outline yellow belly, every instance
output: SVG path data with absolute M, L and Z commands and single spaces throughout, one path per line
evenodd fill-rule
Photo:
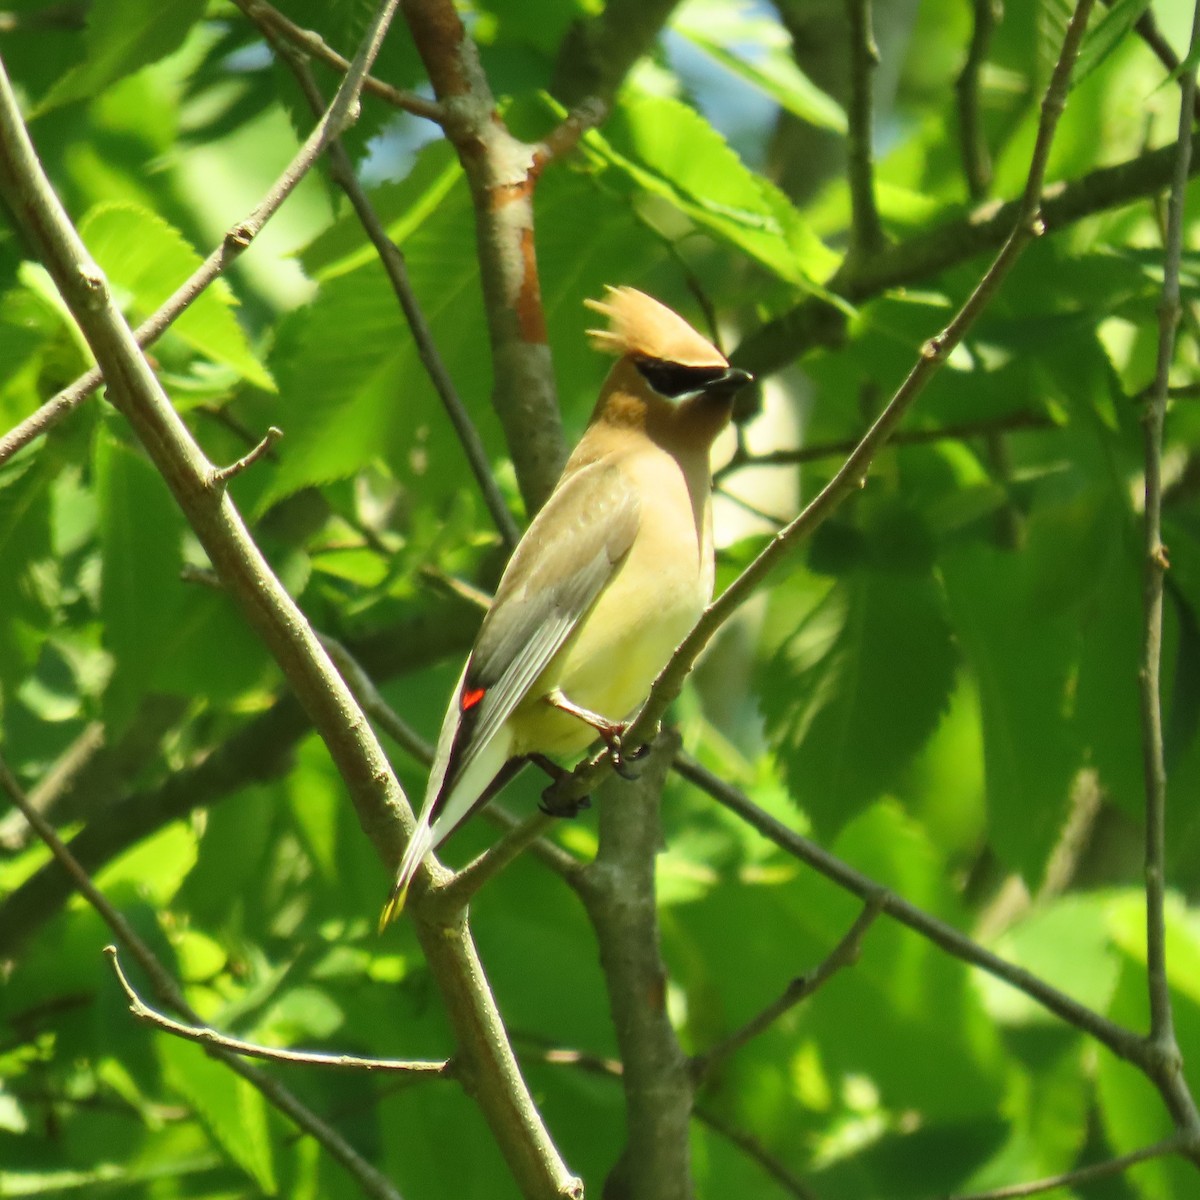
M 648 496 L 643 490 L 642 520 L 631 551 L 571 638 L 557 654 L 510 720 L 514 754 L 539 753 L 566 756 L 581 753 L 598 735 L 589 725 L 548 705 L 544 697 L 557 686 L 570 701 L 615 722 L 625 720 L 640 707 L 656 677 L 711 599 L 714 578 L 706 492 L 697 514 L 681 471 L 669 476 L 665 486 L 679 494 L 663 496 L 663 473 L 654 474 L 655 491 Z M 635 483 L 640 472 L 634 464 Z

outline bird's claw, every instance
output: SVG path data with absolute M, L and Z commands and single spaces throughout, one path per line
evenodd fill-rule
M 643 744 L 629 754 L 623 750 L 621 733 L 614 733 L 606 742 L 609 758 L 614 771 L 624 780 L 633 781 L 640 777 L 641 767 L 633 766 L 648 754 L 650 746 Z
M 556 780 L 543 791 L 538 807 L 540 811 L 549 816 L 563 818 L 574 818 L 581 812 L 591 807 L 591 797 L 589 793 L 579 797 L 563 797 L 559 792 L 561 780 Z

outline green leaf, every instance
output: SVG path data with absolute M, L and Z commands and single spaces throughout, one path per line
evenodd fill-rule
M 838 266 L 838 259 L 811 230 L 802 215 L 775 186 L 746 167 L 722 137 L 695 110 L 672 98 L 644 95 L 622 102 L 605 126 L 603 134 L 593 131 L 584 140 L 600 160 L 626 174 L 639 188 L 670 203 L 698 225 L 747 254 L 779 278 L 810 291 L 820 291 L 819 284 Z
M 1091 23 L 1084 36 L 1072 74 L 1071 87 L 1076 86 L 1102 64 L 1150 6 L 1150 0 L 1115 0 L 1109 7 L 1102 9 L 1098 20 Z M 1181 63 L 1180 71 L 1185 69 Z
M 795 798 L 823 836 L 829 836 L 893 784 L 935 728 L 953 687 L 956 657 L 939 595 L 932 578 L 862 569 L 847 576 L 801 622 L 766 675 L 762 705 Z
M 1003 860 L 1032 880 L 1037 880 L 1067 810 L 1069 782 L 1079 759 L 1064 711 L 1074 647 L 1071 621 L 1062 615 L 1049 616 L 1026 592 L 1014 558 L 981 546 L 966 548 L 941 562 L 954 628 L 978 687 L 983 728 L 987 796 L 991 822 L 991 843 Z
M 92 97 L 114 81 L 166 56 L 179 47 L 192 27 L 203 16 L 206 0 L 176 0 L 165 4 L 157 0 L 105 0 L 89 9 L 85 36 L 86 50 L 84 59 L 62 76 L 38 105 L 39 112 L 74 101 Z
M 119 727 L 132 713 L 137 702 L 156 675 L 159 664 L 176 636 L 176 618 L 184 586 L 181 581 L 183 522 L 163 481 L 144 457 L 102 429 L 96 443 L 95 458 L 102 567 L 100 605 L 104 626 L 104 645 L 114 658 L 114 673 L 104 700 L 112 721 Z
M 131 203 L 112 203 L 94 207 L 80 223 L 80 234 L 112 285 L 126 294 L 136 321 L 150 316 L 195 270 L 203 261 L 180 233 L 154 213 Z M 226 280 L 217 278 L 171 325 L 168 337 L 181 342 L 213 363 L 222 364 L 261 389 L 274 390 L 274 383 L 268 371 L 256 357 L 232 311 L 237 302 Z
M 817 127 L 844 134 L 848 127 L 845 111 L 837 101 L 814 83 L 797 65 L 790 48 L 790 41 L 779 22 L 732 11 L 724 2 L 701 4 L 692 3 L 683 7 L 671 27 L 723 68 L 772 100 L 792 115 Z M 737 53 L 729 47 L 739 43 L 744 52 Z
M 159 1051 L 169 1084 L 192 1105 L 215 1141 L 261 1190 L 272 1196 L 276 1191 L 273 1151 L 267 1125 L 266 1103 L 258 1091 L 223 1064 L 207 1055 L 198 1045 L 172 1037 L 161 1037 L 159 1041 Z
M 37 461 L 10 467 L 0 474 L 0 563 L 5 564 L 0 573 L 0 651 L 0 695 L 25 680 L 49 631 L 51 614 L 37 576 L 52 560 L 50 486 L 58 470 L 45 455 Z

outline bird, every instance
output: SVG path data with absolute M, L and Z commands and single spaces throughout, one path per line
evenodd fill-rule
M 585 305 L 607 319 L 608 328 L 586 331 L 595 349 L 616 355 L 586 428 L 552 492 L 515 548 L 457 683 L 440 731 L 423 804 L 381 918 L 381 928 L 402 911 L 411 880 L 425 857 L 492 795 L 530 758 L 577 756 L 600 737 L 619 764 L 621 735 L 663 667 L 711 600 L 714 580 L 709 450 L 730 419 L 735 392 L 753 380 L 673 310 L 636 288 L 618 285 Z

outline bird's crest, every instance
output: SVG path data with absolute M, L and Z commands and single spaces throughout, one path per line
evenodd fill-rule
M 726 358 L 678 314 L 644 293 L 628 286 L 609 287 L 605 300 L 585 300 L 586 306 L 608 318 L 608 330 L 587 330 L 588 335 L 594 347 L 603 352 L 619 355 L 629 355 L 687 366 L 704 367 L 728 366 Z

